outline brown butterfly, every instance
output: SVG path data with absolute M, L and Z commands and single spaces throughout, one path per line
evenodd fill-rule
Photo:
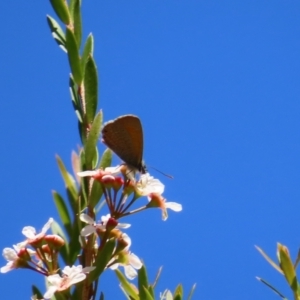
M 137 116 L 133 115 L 124 115 L 106 123 L 104 125 L 102 129 L 102 141 L 116 154 L 128 165 L 133 168 L 144 174 L 146 173 L 146 167 L 143 161 L 143 132 L 141 122 Z

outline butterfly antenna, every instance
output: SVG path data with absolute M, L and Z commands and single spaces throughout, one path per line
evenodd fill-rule
M 155 170 L 161 174 L 171 179 L 175 178 L 171 175 L 165 173 L 152 166 L 150 167 Z

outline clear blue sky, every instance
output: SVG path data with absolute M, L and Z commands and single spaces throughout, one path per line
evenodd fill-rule
M 144 156 L 147 163 L 174 175 L 172 181 L 149 169 L 166 184 L 165 198 L 183 204 L 182 213 L 170 213 L 167 221 L 163 223 L 159 210 L 148 211 L 131 219 L 132 226 L 127 232 L 133 240 L 132 251 L 145 261 L 152 279 L 160 265 L 164 267 L 159 287 L 160 292 L 166 287 L 174 289 L 178 282 L 182 282 L 186 291 L 196 282 L 197 288 L 194 299 L 280 299 L 256 280 L 254 276 L 260 276 L 277 286 L 286 296 L 291 297 L 284 278 L 269 266 L 254 248 L 256 243 L 275 259 L 276 242 L 287 244 L 294 258 L 299 248 L 300 150 L 300 1 L 275 0 L 271 1 L 213 1 L 187 0 L 101 1 L 83 1 L 84 35 L 93 32 L 95 39 L 95 56 L 101 78 L 99 108 L 103 109 L 105 121 L 127 113 L 137 114 L 143 122 L 145 145 Z M 0 51 L 1 88 L 0 128 L 2 141 L 0 160 L 1 203 L 0 222 L 2 229 L 0 248 L 8 247 L 22 240 L 21 229 L 28 224 L 40 229 L 50 216 L 58 219 L 51 195 L 52 188 L 64 193 L 64 186 L 59 174 L 54 157 L 57 152 L 70 167 L 70 153 L 79 143 L 76 120 L 71 103 L 68 88 L 69 69 L 66 56 L 53 41 L 46 23 L 46 13 L 55 16 L 48 1 L 0 1 L 1 46 Z M 28 271 L 18 270 L 0 276 L 1 295 L 3 299 L 30 299 L 30 283 L 38 283 L 43 290 L 43 283 L 39 276 Z M 103 281 L 103 288 L 109 299 L 123 299 L 114 275 L 111 271 Z

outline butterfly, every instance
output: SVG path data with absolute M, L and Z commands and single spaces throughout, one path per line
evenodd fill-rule
M 133 115 L 126 115 L 118 117 L 114 120 L 105 123 L 102 129 L 102 141 L 129 166 L 137 170 L 143 174 L 147 173 L 146 167 L 143 161 L 143 134 L 142 125 L 140 120 L 137 116 Z

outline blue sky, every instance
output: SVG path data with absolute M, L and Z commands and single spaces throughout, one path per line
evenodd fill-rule
M 272 283 L 290 299 L 291 295 L 284 278 L 269 266 L 255 249 L 253 245 L 259 245 L 275 259 L 276 242 L 287 244 L 293 257 L 298 253 L 299 238 L 300 126 L 300 5 L 298 1 L 215 1 L 173 0 L 115 1 L 83 1 L 83 22 L 85 38 L 91 31 L 95 38 L 95 56 L 100 76 L 100 90 L 99 109 L 103 109 L 106 122 L 124 114 L 137 114 L 142 121 L 144 132 L 144 158 L 148 164 L 174 176 L 172 181 L 149 169 L 151 173 L 166 184 L 165 198 L 183 204 L 182 213 L 170 213 L 168 221 L 162 222 L 160 211 L 152 210 L 131 218 L 132 227 L 127 231 L 133 240 L 132 251 L 145 261 L 152 280 L 161 264 L 164 268 L 158 290 L 174 289 L 177 283 L 182 282 L 186 292 L 196 282 L 197 287 L 194 299 L 249 299 L 280 299 L 256 280 L 254 276 L 260 276 Z M 25 1 L 0 1 L 1 27 L 0 69 L 2 73 L 0 123 L 2 142 L 0 161 L 2 168 L 0 178 L 2 195 L 0 216 L 2 231 L 0 245 L 2 249 L 22 240 L 21 229 L 28 224 L 40 229 L 49 217 L 57 218 L 51 194 L 52 188 L 62 193 L 65 189 L 53 157 L 58 153 L 70 168 L 70 153 L 79 143 L 76 120 L 71 103 L 68 88 L 69 68 L 66 55 L 58 48 L 51 36 L 46 23 L 46 13 L 55 16 L 48 1 L 37 1 L 33 4 Z M 1 276 L 0 282 L 2 298 L 30 299 L 30 283 L 37 283 L 44 289 L 42 278 L 35 274 L 20 269 Z M 123 299 L 114 275 L 111 271 L 103 280 L 103 289 L 109 299 Z

